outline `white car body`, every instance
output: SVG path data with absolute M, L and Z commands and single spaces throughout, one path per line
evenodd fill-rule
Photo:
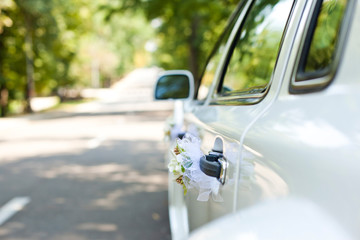
M 307 30 L 309 18 L 317 0 L 294 1 L 292 13 L 289 18 L 271 81 L 271 87 L 261 101 L 252 105 L 232 104 L 213 104 L 219 97 L 216 92 L 220 77 L 219 70 L 215 76 L 207 98 L 202 104 L 195 100 L 185 103 L 184 123 L 186 128 L 197 128 L 202 143 L 201 147 L 204 154 L 212 150 L 216 137 L 221 137 L 224 146 L 223 151 L 229 160 L 228 178 L 226 183 L 219 189 L 224 201 L 219 203 L 212 200 L 202 202 L 196 201 L 197 195 L 196 190 L 192 190 L 184 197 L 182 187 L 169 178 L 169 209 L 172 235 L 173 239 L 259 239 L 336 239 L 340 240 L 353 239 L 360 239 L 360 189 L 357 185 L 360 181 L 360 96 L 358 92 L 360 85 L 360 1 L 348 1 L 349 8 L 344 19 L 346 31 L 342 33 L 339 60 L 331 81 L 327 87 L 313 92 L 296 94 L 289 91 L 298 61 L 299 50 Z M 219 63 L 218 69 L 223 68 L 225 56 Z M 227 48 L 232 40 L 230 36 Z

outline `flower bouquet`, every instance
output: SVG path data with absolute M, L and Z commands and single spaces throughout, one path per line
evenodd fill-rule
M 186 195 L 189 189 L 193 188 L 199 191 L 199 194 L 197 200 L 202 201 L 208 201 L 210 194 L 215 201 L 222 201 L 222 199 L 218 192 L 220 184 L 216 179 L 208 176 L 203 173 L 200 168 L 200 158 L 204 155 L 200 148 L 200 139 L 192 135 L 187 133 L 182 139 L 176 139 L 176 144 L 171 156 L 173 156 L 168 165 L 168 169 L 173 175 L 175 181 L 182 186 L 184 191 L 184 195 Z

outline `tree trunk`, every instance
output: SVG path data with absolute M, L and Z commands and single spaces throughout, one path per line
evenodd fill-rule
M 7 115 L 8 99 L 8 91 L 6 87 L 5 88 L 4 84 L 1 84 L 0 89 L 0 101 L 1 115 L 0 115 L 1 117 L 5 117 Z
M 29 113 L 33 112 L 32 108 L 31 107 L 31 100 L 33 96 L 34 98 L 34 67 L 33 62 L 34 58 L 33 49 L 32 28 L 32 23 L 30 18 L 28 14 L 24 13 L 25 25 L 26 29 L 25 38 L 25 45 L 26 67 L 26 80 L 27 80 L 25 92 L 25 99 L 26 101 L 25 112 Z
M 196 15 L 194 15 L 191 22 L 191 34 L 189 38 L 189 47 L 190 52 L 189 57 L 189 64 L 190 64 L 189 68 L 192 73 L 194 77 L 195 85 L 196 90 L 199 84 L 199 65 L 198 58 L 199 50 L 198 37 L 199 39 L 198 33 L 199 17 Z
M 8 101 L 8 90 L 6 86 L 6 81 L 4 76 L 2 66 L 3 68 L 3 61 L 4 57 L 0 52 L 0 117 L 4 117 L 7 115 Z M 0 39 L 0 49 L 4 49 L 5 48 L 3 39 Z

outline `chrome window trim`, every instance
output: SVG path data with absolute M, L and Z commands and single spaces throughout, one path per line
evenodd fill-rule
M 259 103 L 266 95 L 270 88 L 271 82 L 273 77 L 271 77 L 271 80 L 262 93 L 255 94 L 250 92 L 242 92 L 241 95 L 235 95 L 238 93 L 234 92 L 229 96 L 217 95 L 216 94 L 216 99 L 214 99 L 211 103 L 211 105 L 246 105 Z
M 323 70 L 308 74 L 309 75 L 303 74 L 301 79 L 298 75 L 300 66 L 300 62 L 302 55 L 306 52 L 305 45 L 306 41 L 311 41 L 313 36 L 313 32 L 309 37 L 310 25 L 315 13 L 316 4 L 320 1 L 322 2 L 322 0 L 315 0 L 311 2 L 310 8 L 306 15 L 303 16 L 303 19 L 306 19 L 305 27 L 301 34 L 301 41 L 298 49 L 296 54 L 296 58 L 289 87 L 289 92 L 293 94 L 301 94 L 315 92 L 320 91 L 328 87 L 331 83 L 335 76 L 343 54 L 345 45 L 350 27 L 351 21 L 353 14 L 353 10 L 355 7 L 355 0 L 348 0 L 343 19 L 340 27 L 340 31 L 337 45 L 335 51 L 334 56 L 334 60 L 328 69 Z

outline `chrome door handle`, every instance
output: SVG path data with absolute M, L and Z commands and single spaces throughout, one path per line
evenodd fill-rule
M 221 168 L 220 175 L 218 179 L 221 184 L 224 185 L 225 183 L 226 175 L 228 167 L 228 163 L 226 159 L 224 157 L 220 157 L 218 160 L 219 164 L 220 162 Z
M 228 163 L 226 159 L 223 155 L 222 153 L 216 152 L 214 151 L 200 158 L 200 168 L 203 173 L 211 177 L 213 177 L 217 178 L 219 182 L 223 185 L 225 184 L 227 170 L 228 168 Z
M 178 134 L 177 137 L 177 138 L 182 139 L 183 139 L 186 133 L 187 132 L 182 132 Z

